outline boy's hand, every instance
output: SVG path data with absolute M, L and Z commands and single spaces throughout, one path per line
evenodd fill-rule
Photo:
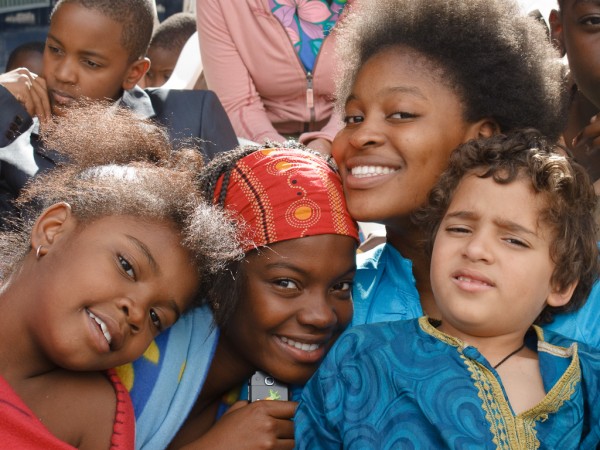
M 587 170 L 593 181 L 600 179 L 600 113 L 591 118 L 590 122 L 573 140 L 571 147 L 576 160 L 580 164 Z
M 297 406 L 297 402 L 287 401 L 271 401 L 263 400 L 251 403 L 244 401 L 238 401 L 222 416 L 202 438 L 182 448 L 185 449 L 203 449 L 256 450 L 265 449 L 292 450 L 294 446 L 294 425 L 291 419 L 294 415 Z
M 40 121 L 45 122 L 51 118 L 51 109 L 45 81 L 44 79 L 24 68 L 20 68 L 0 75 L 0 85 L 4 86 L 24 107 L 32 117 L 37 117 Z

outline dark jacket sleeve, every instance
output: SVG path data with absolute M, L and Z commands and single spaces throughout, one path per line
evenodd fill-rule
M 32 126 L 33 120 L 21 103 L 4 87 L 0 85 L 0 150 L 0 194 L 0 230 L 10 229 L 12 225 L 12 220 L 18 217 L 19 213 L 13 203 L 25 181 L 28 177 L 24 174 L 14 165 L 14 161 L 19 159 L 11 152 L 18 152 L 17 148 L 8 148 L 18 137 Z M 8 156 L 11 163 L 4 159 Z
M 12 143 L 16 138 L 29 129 L 33 122 L 33 120 L 21 103 L 4 87 L 0 85 L 0 147 L 5 147 Z
M 210 160 L 218 153 L 235 148 L 238 144 L 237 138 L 225 111 L 215 93 L 207 90 L 170 90 L 157 88 L 147 90 L 152 102 L 156 115 L 155 119 L 166 127 L 172 141 L 187 141 L 191 138 L 197 138 L 202 152 L 206 159 Z

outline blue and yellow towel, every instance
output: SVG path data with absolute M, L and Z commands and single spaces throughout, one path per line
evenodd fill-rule
M 166 448 L 187 417 L 203 385 L 212 360 L 218 339 L 218 329 L 214 324 L 209 307 L 201 307 L 193 310 L 181 317 L 175 325 L 156 338 L 142 357 L 132 363 L 119 367 L 117 371 L 132 398 L 136 417 L 136 449 L 153 450 L 162 450 Z

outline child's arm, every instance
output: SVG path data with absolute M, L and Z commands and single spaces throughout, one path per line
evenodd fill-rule
M 12 95 L 18 101 L 23 105 L 29 115 L 33 117 L 38 117 L 42 122 L 51 118 L 51 109 L 46 84 L 44 79 L 24 68 L 20 68 L 0 75 L 0 85 L 4 86 Z
M 48 375 L 49 379 L 44 388 L 45 395 L 36 395 L 36 404 L 31 403 L 33 410 L 50 432 L 63 441 L 81 450 L 92 449 L 110 449 L 117 402 L 114 388 L 103 373 L 83 372 L 78 373 L 61 371 L 53 375 Z

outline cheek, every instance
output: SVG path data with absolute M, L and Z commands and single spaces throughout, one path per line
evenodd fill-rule
M 337 133 L 332 143 L 332 156 L 336 162 L 340 163 L 343 159 L 345 155 L 348 144 L 348 139 L 344 128 Z
M 347 300 L 340 303 L 335 309 L 338 320 L 339 326 L 345 328 L 350 322 L 352 318 L 353 314 L 353 305 L 352 301 L 347 301 Z

